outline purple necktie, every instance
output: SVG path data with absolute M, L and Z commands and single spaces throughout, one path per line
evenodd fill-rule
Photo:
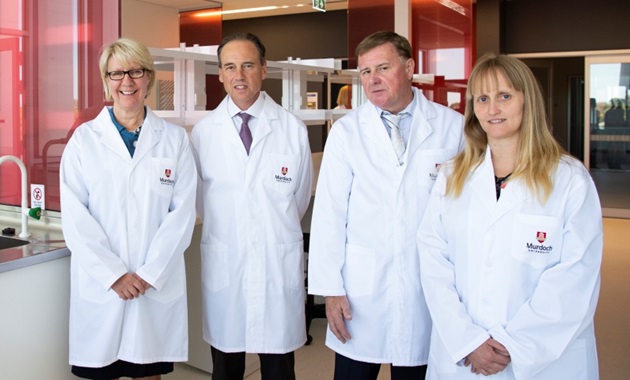
M 249 130 L 248 122 L 251 117 L 252 116 L 246 113 L 242 112 L 239 114 L 242 120 L 241 129 L 239 134 L 246 150 L 247 154 L 249 155 L 250 148 L 252 141 L 252 136 L 250 128 Z

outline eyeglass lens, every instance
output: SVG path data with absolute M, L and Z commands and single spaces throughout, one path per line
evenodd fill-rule
M 143 77 L 146 70 L 147 69 L 131 69 L 133 70 L 123 71 L 114 71 L 106 73 L 111 80 L 121 80 L 124 78 L 125 74 L 127 74 L 133 79 L 138 79 Z

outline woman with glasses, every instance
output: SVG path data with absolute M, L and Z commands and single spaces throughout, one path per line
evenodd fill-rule
M 71 253 L 70 362 L 74 375 L 90 379 L 113 379 L 123 377 L 154 379 L 173 371 L 173 361 L 187 361 L 188 347 L 186 285 L 183 253 L 189 245 L 196 217 L 195 207 L 196 173 L 187 135 L 184 129 L 160 119 L 144 103 L 155 82 L 153 61 L 146 47 L 134 40 L 122 38 L 102 49 L 99 65 L 107 99 L 113 101 L 113 106 L 106 106 L 96 118 L 78 127 L 71 138 L 62 156 L 60 175 L 62 222 L 64 236 Z

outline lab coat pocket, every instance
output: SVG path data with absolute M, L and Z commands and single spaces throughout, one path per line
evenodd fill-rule
M 559 261 L 562 248 L 562 229 L 561 218 L 557 217 L 527 214 L 518 214 L 515 219 L 511 254 L 514 259 L 538 269 L 545 269 L 550 267 Z
M 177 160 L 166 158 L 151 158 L 151 166 L 150 189 L 157 194 L 169 198 L 172 196 L 174 186 L 176 182 L 176 172 Z
M 273 268 L 269 268 L 271 273 L 275 273 L 277 274 L 276 278 L 281 282 L 284 288 L 293 289 L 302 289 L 304 286 L 304 257 L 302 240 L 294 243 L 282 244 L 279 245 L 279 254 Z
M 288 196 L 292 195 L 296 186 L 296 184 L 299 180 L 298 173 L 300 173 L 299 158 L 297 155 L 278 154 L 269 154 L 267 171 L 268 178 L 267 185 L 272 194 L 282 194 Z
M 113 300 L 120 299 L 116 292 L 112 289 L 105 290 L 102 286 L 91 277 L 90 274 L 79 265 L 77 268 L 79 287 L 79 292 L 81 299 L 97 304 L 104 304 Z
M 155 288 L 150 288 L 145 294 L 147 297 L 165 304 L 172 302 L 181 297 L 184 293 L 186 288 L 185 269 L 183 256 L 179 255 L 173 258 L 173 262 L 169 264 L 168 273 L 164 273 L 163 276 L 167 276 L 167 280 L 158 292 Z
M 202 242 L 201 247 L 202 281 L 205 287 L 211 291 L 217 291 L 227 287 L 229 284 L 229 269 L 227 255 L 228 250 L 226 245 L 216 241 L 209 242 Z
M 344 285 L 347 295 L 356 297 L 370 295 L 373 291 L 374 282 L 375 264 L 376 259 L 374 250 L 369 248 L 361 247 L 355 245 L 347 244 L 345 262 L 342 272 L 344 281 Z

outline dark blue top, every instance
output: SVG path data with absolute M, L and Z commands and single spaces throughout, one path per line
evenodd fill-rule
M 118 130 L 132 158 L 136 150 L 135 149 L 141 130 L 142 126 L 141 124 L 135 131 L 131 132 L 129 131 L 117 121 L 114 115 L 113 107 L 108 108 L 110 115 L 112 121 Z M 144 119 L 146 119 L 147 110 L 145 105 L 144 112 Z

